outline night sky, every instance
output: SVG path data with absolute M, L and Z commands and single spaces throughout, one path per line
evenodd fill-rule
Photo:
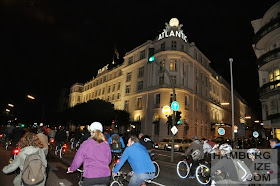
M 251 21 L 262 17 L 267 10 L 278 1 L 273 0 L 235 1 L 203 1 L 199 0 L 187 1 L 102 1 L 38 0 L 1 0 L 0 5 L 0 59 L 1 63 L 0 72 L 1 85 L 0 110 L 5 110 L 7 103 L 12 103 L 19 107 L 18 112 L 29 109 L 31 102 L 25 98 L 27 94 L 31 94 L 38 98 L 32 108 L 34 113 L 40 109 L 33 109 L 44 103 L 46 115 L 54 110 L 60 91 L 66 88 L 68 92 L 70 88 L 75 82 L 83 83 L 90 80 L 94 76 L 96 77 L 98 69 L 112 62 L 115 44 L 120 55 L 119 64 L 123 62 L 122 57 L 129 51 L 148 40 L 154 40 L 165 27 L 164 23 L 174 17 L 178 18 L 184 32 L 190 42 L 195 42 L 198 48 L 210 59 L 212 68 L 221 75 L 230 83 L 229 58 L 233 58 L 234 87 L 247 102 L 250 106 L 259 109 L 257 90 L 258 86 L 258 76 L 255 55 L 252 48 L 253 29 L 251 25 Z

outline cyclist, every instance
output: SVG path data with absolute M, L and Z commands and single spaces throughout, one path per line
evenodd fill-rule
M 187 156 L 191 153 L 192 157 L 192 164 L 190 172 L 191 176 L 189 178 L 193 179 L 194 178 L 195 178 L 194 174 L 196 169 L 199 164 L 199 160 L 203 159 L 204 156 L 203 151 L 203 146 L 201 142 L 199 141 L 197 136 L 194 136 L 194 140 L 195 141 L 191 142 L 190 146 L 185 153 L 186 157 Z
M 238 180 L 238 176 L 237 171 L 234 164 L 232 159 L 230 158 L 230 154 L 232 150 L 232 147 L 228 144 L 221 144 L 219 148 L 221 156 L 215 163 L 214 166 L 212 163 L 211 172 L 212 172 L 216 173 L 219 177 L 220 175 L 222 179 L 217 181 L 216 183 L 217 185 L 221 185 L 234 184 L 239 182 Z M 227 174 L 225 176 L 221 176 L 222 174 L 223 173 Z
M 121 153 L 122 151 L 123 148 L 124 150 L 125 146 L 125 145 L 122 137 L 120 135 L 119 137 L 118 130 L 119 129 L 114 129 L 114 134 L 112 134 L 108 140 L 109 145 L 110 143 L 111 148 L 111 152 L 114 153 Z
M 140 144 L 141 144 L 146 147 L 147 150 L 149 154 L 151 153 L 153 146 L 154 148 L 154 143 L 150 138 L 148 135 L 144 135 L 143 133 L 139 133 L 138 137 L 140 142 Z
M 71 165 L 68 169 L 68 172 L 72 172 L 79 168 L 83 164 L 84 171 L 83 176 L 84 177 L 83 182 L 83 186 L 89 186 L 98 184 L 99 185 L 108 185 L 110 182 L 110 178 L 111 172 L 109 166 L 110 161 L 111 163 L 111 156 L 110 147 L 106 141 L 104 135 L 102 134 L 103 128 L 102 124 L 98 122 L 93 122 L 90 126 L 91 137 L 82 143 L 80 147 L 75 155 L 74 159 Z
M 66 131 L 63 126 L 62 126 L 56 134 L 55 138 L 56 146 L 60 147 L 61 145 L 65 145 L 64 144 L 67 140 L 67 136 Z
M 132 176 L 129 182 L 129 186 L 139 186 L 143 184 L 145 184 L 145 180 L 149 179 L 153 179 L 155 175 L 155 167 L 151 160 L 149 155 L 145 147 L 139 143 L 139 139 L 135 136 L 131 136 L 128 141 L 127 147 L 123 153 L 120 159 L 119 164 L 118 162 L 113 170 L 113 176 L 117 176 L 118 172 L 126 161 L 126 159 L 129 163 L 132 169 Z

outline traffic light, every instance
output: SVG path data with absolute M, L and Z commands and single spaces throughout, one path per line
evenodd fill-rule
M 21 127 L 24 128 L 25 126 L 25 124 L 21 124 Z
M 172 115 L 170 115 L 166 118 L 168 118 L 167 123 L 167 124 L 172 126 Z
M 176 118 L 177 119 L 175 119 L 177 124 L 181 124 L 182 123 L 181 118 L 181 113 L 183 112 L 179 111 L 176 111 L 176 116 L 175 114 Z
M 154 48 L 149 48 L 148 51 L 148 63 L 150 63 L 154 61 L 155 60 L 154 53 Z

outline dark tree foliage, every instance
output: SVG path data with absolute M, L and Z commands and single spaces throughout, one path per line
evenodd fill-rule
M 129 118 L 130 114 L 128 112 L 121 110 L 114 110 L 114 105 L 109 102 L 99 99 L 95 99 L 84 103 L 82 103 L 75 106 L 66 110 L 65 112 L 58 113 L 55 118 L 56 118 L 56 122 L 57 122 L 61 124 L 65 124 L 70 122 L 76 125 L 88 125 L 95 121 L 101 122 L 103 125 L 107 126 L 111 126 L 112 122 L 114 119 L 119 126 L 124 125 L 128 125 L 129 123 Z

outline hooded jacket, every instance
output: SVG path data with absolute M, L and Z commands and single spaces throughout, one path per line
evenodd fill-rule
M 22 148 L 19 153 L 16 157 L 12 162 L 12 163 L 6 166 L 1 170 L 6 174 L 13 172 L 18 168 L 20 168 L 20 174 L 18 174 L 15 178 L 13 182 L 14 186 L 22 186 L 21 181 L 21 177 L 23 169 L 24 163 L 26 156 L 27 155 L 35 153 L 38 151 L 44 166 L 47 167 L 47 162 L 46 157 L 44 153 L 43 149 L 36 147 L 31 146 L 27 146 L 27 147 Z M 43 186 L 45 185 L 46 177 L 46 175 L 44 181 L 40 184 L 37 186 Z
M 105 141 L 99 144 L 93 139 L 89 138 L 81 144 L 80 148 L 78 150 L 70 167 L 70 171 L 74 171 L 80 167 L 83 163 L 83 167 L 84 171 L 83 177 L 88 178 L 92 178 L 107 177 L 111 175 L 111 171 L 110 170 L 109 165 L 111 161 L 111 150 L 109 144 Z

